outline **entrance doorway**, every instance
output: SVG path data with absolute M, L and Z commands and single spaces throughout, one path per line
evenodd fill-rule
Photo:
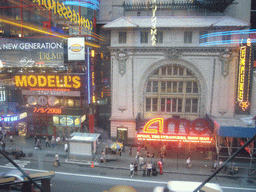
M 117 140 L 120 142 L 126 142 L 128 137 L 128 128 L 117 128 Z

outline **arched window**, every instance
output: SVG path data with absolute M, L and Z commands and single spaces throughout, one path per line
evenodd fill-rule
M 168 115 L 168 114 L 177 115 L 195 115 L 199 114 L 199 84 L 197 79 L 191 71 L 181 66 L 175 65 L 169 65 L 156 69 L 148 79 L 147 84 L 145 96 L 145 110 L 146 114 L 155 112 Z

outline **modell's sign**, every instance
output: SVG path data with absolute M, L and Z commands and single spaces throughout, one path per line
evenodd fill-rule
M 137 139 L 139 140 L 156 141 L 175 141 L 190 142 L 211 143 L 212 139 L 211 134 L 209 122 L 204 119 L 195 119 L 194 121 L 190 121 L 186 119 L 180 119 L 170 118 L 165 120 L 162 118 L 154 118 L 146 123 L 142 131 L 137 134 Z
M 79 89 L 81 86 L 81 78 L 78 76 L 66 75 L 62 76 L 58 75 L 16 75 L 15 78 L 15 83 L 16 87 L 31 88 L 53 88 L 72 89 Z

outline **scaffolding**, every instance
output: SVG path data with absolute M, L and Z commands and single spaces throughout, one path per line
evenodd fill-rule
M 232 163 L 229 163 L 227 167 L 223 170 L 232 175 L 239 172 L 243 172 L 243 174 L 248 175 L 248 178 L 256 176 L 256 139 L 255 139 L 251 141 L 249 145 L 242 150 L 234 159 Z M 250 139 L 251 138 L 245 138 L 227 137 L 223 137 L 216 135 L 216 148 L 217 162 L 224 161 L 228 159 Z

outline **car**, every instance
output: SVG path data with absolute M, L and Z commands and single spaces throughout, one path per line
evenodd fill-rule
M 26 177 L 18 170 L 14 169 L 15 170 L 11 170 L 7 172 L 4 172 L 0 173 L 0 179 L 8 178 L 13 177 L 15 177 L 15 181 L 13 182 L 19 182 L 24 181 Z M 19 184 L 13 185 L 12 184 L 11 189 L 17 191 L 21 191 L 22 185 L 22 183 L 17 183 Z M 32 190 L 33 192 L 38 191 L 36 187 L 32 186 Z M 29 175 L 31 173 L 27 172 L 25 172 Z
M 153 192 L 192 192 L 202 183 L 200 182 L 182 181 L 169 181 L 166 186 L 159 186 L 154 188 Z M 213 183 L 207 183 L 197 192 L 223 192 L 223 191 L 220 186 L 220 185 Z

